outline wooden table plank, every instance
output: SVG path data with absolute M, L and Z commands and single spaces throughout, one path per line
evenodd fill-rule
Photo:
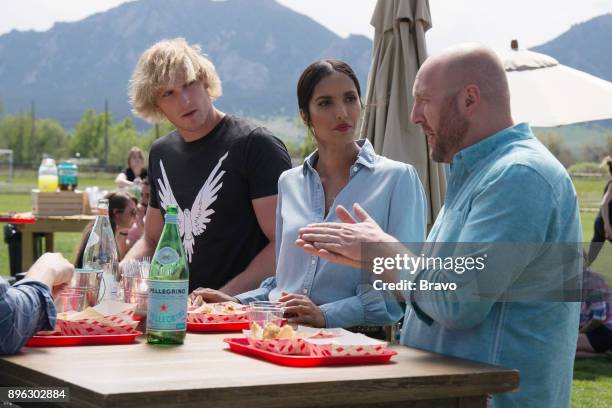
M 215 407 L 265 406 L 270 407 L 330 407 L 348 404 L 352 406 L 392 406 L 400 401 L 438 400 L 433 406 L 456 406 L 460 402 L 467 407 L 479 406 L 486 394 L 511 391 L 518 387 L 518 372 L 510 370 L 447 357 L 407 347 L 397 347 L 398 354 L 392 364 L 363 366 L 295 368 L 280 366 L 225 350 L 222 339 L 233 334 L 187 334 L 186 345 L 175 347 L 150 346 L 145 343 L 126 345 L 55 348 L 24 348 L 19 355 L 0 358 L 0 383 L 13 385 L 30 384 L 70 387 L 72 400 L 85 403 L 89 406 L 120 406 L 146 405 L 150 407 L 175 406 L 200 406 L 205 401 Z

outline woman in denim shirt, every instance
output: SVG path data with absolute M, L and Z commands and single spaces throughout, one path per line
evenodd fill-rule
M 370 272 L 336 264 L 309 255 L 295 245 L 299 229 L 311 223 L 340 221 L 334 210 L 338 204 L 348 208 L 358 201 L 386 232 L 404 242 L 422 242 L 425 237 L 426 210 L 423 189 L 415 169 L 407 164 L 390 160 L 376 154 L 368 140 L 354 140 L 361 112 L 359 81 L 349 65 L 339 60 L 318 60 L 306 68 L 299 79 L 297 90 L 300 115 L 317 145 L 317 150 L 306 159 L 303 165 L 284 172 L 279 179 L 276 221 L 276 276 L 265 280 L 259 288 L 233 297 L 210 289 L 195 290 L 194 295 L 201 295 L 208 302 L 232 300 L 246 304 L 256 300 L 277 300 L 286 303 L 286 312 L 290 323 L 307 324 L 316 327 L 350 327 L 360 325 L 386 325 L 394 323 L 402 317 L 402 310 L 392 293 L 375 290 L 372 284 L 377 277 Z

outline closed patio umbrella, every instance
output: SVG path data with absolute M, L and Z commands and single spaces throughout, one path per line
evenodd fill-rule
M 430 227 L 443 204 L 446 187 L 446 179 L 443 165 L 432 161 L 429 157 L 429 147 L 419 126 L 413 125 L 410 121 L 410 114 L 413 104 L 412 89 L 417 71 L 427 56 L 425 40 L 425 32 L 432 26 L 428 0 L 378 0 L 371 22 L 375 29 L 373 57 L 368 79 L 365 114 L 363 125 L 363 135 L 371 141 L 377 153 L 392 159 L 408 163 L 416 168 L 425 190 L 428 202 L 428 223 Z
M 515 39 L 511 44 L 512 50 L 501 56 L 506 70 L 510 88 L 512 112 L 515 122 L 528 122 L 531 126 L 548 127 L 612 118 L 612 83 L 579 70 L 561 64 L 555 59 L 547 55 L 526 50 L 519 50 L 518 43 Z

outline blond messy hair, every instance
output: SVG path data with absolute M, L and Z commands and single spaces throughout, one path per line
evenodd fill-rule
M 204 82 L 209 97 L 214 100 L 222 95 L 221 82 L 213 64 L 202 52 L 200 46 L 194 44 L 190 45 L 183 37 L 158 42 L 145 51 L 141 56 L 132 75 L 129 86 L 129 96 L 133 111 L 136 115 L 150 123 L 159 123 L 167 118 L 157 106 L 156 99 L 161 89 L 174 82 L 177 72 L 184 70 L 186 81 L 200 80 Z

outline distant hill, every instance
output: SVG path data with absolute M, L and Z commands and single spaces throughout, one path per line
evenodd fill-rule
M 305 66 L 317 58 L 332 57 L 344 59 L 354 67 L 365 90 L 371 55 L 372 41 L 362 35 L 343 39 L 310 18 L 295 12 L 272 0 L 142 0 L 131 2 L 73 23 L 58 23 L 46 32 L 14 31 L 0 36 L 0 94 L 7 113 L 27 112 L 34 100 L 37 117 L 55 117 L 67 128 L 72 128 L 85 109 L 91 107 L 103 111 L 106 98 L 115 120 L 131 115 L 127 97 L 127 83 L 139 55 L 151 44 L 163 38 L 185 37 L 189 42 L 200 44 L 216 65 L 223 83 L 224 94 L 217 104 L 222 109 L 251 116 L 297 115 L 295 87 L 299 75 Z
M 612 14 L 606 14 L 573 26 L 567 31 L 556 38 L 544 44 L 531 48 L 531 50 L 549 55 L 553 57 L 563 64 L 586 72 L 612 82 Z M 565 145 L 575 154 L 577 159 L 581 159 L 581 150 L 583 145 L 606 145 L 607 137 L 612 134 L 612 120 L 600 121 L 548 129 L 544 128 L 539 132 L 543 133 L 552 132 L 558 134 Z M 611 153 L 602 151 L 602 156 Z
M 531 48 L 534 51 L 547 54 L 555 58 L 561 63 L 607 80 L 612 82 L 612 14 L 606 14 L 572 26 L 571 29 L 545 44 Z

